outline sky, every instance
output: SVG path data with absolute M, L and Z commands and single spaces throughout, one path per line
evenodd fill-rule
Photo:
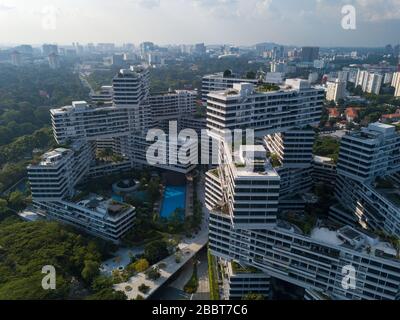
M 0 44 L 28 43 L 33 44 L 52 43 L 63 44 L 97 42 L 132 43 L 136 44 L 146 41 L 152 41 L 158 44 L 188 44 L 202 42 L 209 44 L 229 43 L 236 45 L 251 45 L 262 42 L 274 42 L 287 45 L 350 46 L 383 46 L 389 43 L 395 44 L 400 43 L 400 0 L 33 0 L 0 0 Z M 342 7 L 351 4 L 355 9 L 355 31 L 342 28 Z

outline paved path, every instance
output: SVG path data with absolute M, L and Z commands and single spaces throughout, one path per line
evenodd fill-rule
M 207 251 L 203 250 L 200 255 L 199 260 L 199 262 L 197 267 L 198 273 L 199 284 L 197 292 L 193 295 L 192 300 L 210 300 L 210 288 L 209 281 L 208 268 L 208 264 Z
M 208 229 L 204 229 L 193 239 L 188 239 L 179 245 L 183 253 L 183 256 L 180 263 L 176 263 L 175 259 L 175 255 L 172 255 L 154 265 L 155 266 L 162 263 L 166 265 L 165 269 L 160 269 L 161 277 L 155 281 L 147 279 L 144 273 L 140 273 L 131 278 L 126 282 L 114 285 L 114 290 L 125 292 L 129 300 L 135 299 L 139 295 L 140 295 L 147 299 L 174 274 L 178 271 L 206 245 L 208 240 Z M 150 288 L 147 293 L 140 292 L 138 287 L 144 284 Z
M 103 262 L 100 268 L 101 273 L 107 275 L 107 276 L 111 276 L 113 271 L 116 270 L 122 270 L 130 264 L 133 256 L 136 256 L 144 253 L 144 248 L 142 247 L 136 247 L 134 248 L 122 248 L 117 251 L 114 256 L 106 261 Z

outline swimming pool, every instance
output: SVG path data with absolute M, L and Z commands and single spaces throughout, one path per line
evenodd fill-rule
M 122 196 L 114 194 L 113 196 L 112 194 L 112 198 L 114 201 L 121 202 L 121 203 L 124 202 L 124 198 Z
M 186 195 L 186 186 L 167 186 L 164 192 L 161 211 L 160 216 L 167 219 L 171 217 L 171 216 L 178 208 L 185 209 Z

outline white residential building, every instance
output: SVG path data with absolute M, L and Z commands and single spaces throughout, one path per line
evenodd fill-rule
M 112 104 L 113 98 L 113 87 L 111 86 L 102 86 L 99 92 L 91 93 L 90 96 L 92 102 L 94 103 Z
M 336 81 L 329 82 L 327 83 L 326 100 L 329 101 L 333 101 L 337 102 L 341 99 L 344 99 L 346 96 L 346 82 L 341 81 L 338 79 L 334 80 Z
M 397 73 L 394 73 L 392 81 L 392 87 L 396 88 L 395 89 L 394 97 L 400 97 L 400 72 L 395 72 Z
M 359 86 L 361 87 L 363 92 L 365 92 L 378 95 L 380 92 L 381 86 L 383 81 L 383 77 L 381 74 L 373 73 L 366 71 L 359 70 L 357 76 L 355 84 L 356 87 Z
M 369 75 L 366 87 L 366 92 L 369 93 L 377 95 L 379 95 L 381 88 L 383 80 L 383 76 L 380 74 L 369 74 Z
M 331 208 L 331 218 L 336 221 L 357 224 L 366 229 L 373 231 L 384 231 L 390 235 L 400 237 L 400 209 L 398 205 L 398 190 L 394 187 L 387 183 L 381 186 L 380 180 L 390 179 L 390 176 L 400 172 L 400 135 L 394 126 L 378 123 L 374 123 L 358 132 L 353 132 L 343 137 L 342 140 L 337 170 L 338 179 L 335 194 L 341 205 Z
M 197 141 L 191 141 L 179 136 L 177 132 L 164 132 L 156 137 L 166 141 L 165 149 L 152 154 L 147 152 L 152 142 L 147 140 L 147 134 L 150 129 L 160 130 L 165 121 L 175 121 L 176 131 L 182 126 L 181 119 L 185 119 L 185 124 L 190 126 L 189 118 L 194 116 L 197 92 L 181 90 L 160 95 L 150 96 L 148 70 L 132 67 L 120 71 L 113 80 L 113 87 L 103 87 L 101 93 L 91 97 L 98 104 L 92 105 L 84 101 L 73 101 L 72 105 L 50 110 L 54 136 L 57 143 L 64 146 L 45 154 L 39 164 L 28 166 L 28 174 L 32 192 L 33 202 L 36 208 L 44 213 L 48 218 L 55 219 L 71 224 L 97 236 L 116 242 L 132 227 L 135 209 L 122 203 L 94 195 L 81 199 L 76 187 L 85 177 L 98 177 L 132 169 L 153 166 L 163 169 L 185 174 L 193 170 L 198 162 L 198 153 L 191 150 L 197 150 Z M 107 149 L 111 149 L 122 158 L 121 162 L 96 165 L 95 158 L 96 149 Z M 202 121 L 196 121 L 195 129 L 199 129 Z M 158 157 L 159 152 L 166 157 Z
M 397 252 L 391 244 L 350 226 L 335 228 L 320 223 L 310 228 L 303 229 L 283 218 L 279 218 L 279 199 L 287 194 L 283 189 L 285 178 L 279 172 L 280 167 L 273 167 L 274 160 L 259 146 L 248 146 L 235 151 L 231 146 L 231 141 L 225 139 L 227 129 L 249 128 L 254 129 L 257 138 L 264 138 L 267 134 L 266 143 L 278 156 L 278 161 L 289 168 L 312 163 L 311 152 L 301 153 L 303 147 L 312 144 L 311 132 L 305 129 L 319 120 L 324 91 L 301 81 L 287 81 L 288 88 L 273 92 L 258 91 L 252 84 L 239 84 L 230 89 L 209 94 L 207 111 L 210 134 L 220 142 L 220 165 L 206 175 L 206 204 L 210 212 L 210 225 L 209 246 L 212 254 L 226 261 L 236 261 L 243 266 L 256 268 L 266 275 L 303 287 L 315 298 L 317 294 L 334 299 L 395 299 L 399 296 L 400 273 L 400 263 Z M 392 141 L 388 147 L 384 163 L 379 170 L 386 170 L 390 167 L 396 167 L 396 154 L 393 131 L 378 126 L 379 133 Z M 345 289 L 342 285 L 342 268 L 350 264 L 354 267 L 358 275 L 355 289 Z M 248 293 L 243 290 L 242 278 L 237 289 L 237 295 Z M 355 153 L 364 148 L 361 144 L 359 148 L 352 146 L 351 152 Z M 232 281 L 227 291 L 234 295 Z M 291 157 L 292 153 L 299 156 L 299 162 Z M 269 284 L 265 284 L 265 289 L 269 289 Z M 248 278 L 244 281 L 255 281 Z M 373 152 L 372 156 L 380 154 Z
M 76 198 L 80 193 L 76 191 L 76 187 L 89 171 L 92 161 L 93 149 L 90 144 L 77 141 L 71 145 L 70 149 L 58 148 L 43 155 L 42 159 L 38 163 L 30 165 L 27 169 L 32 195 L 34 207 L 42 213 L 49 219 L 55 219 L 74 226 L 94 235 L 113 242 L 118 242 L 124 234 L 132 228 L 135 212 L 134 207 L 95 195 L 80 200 Z
M 224 73 L 220 72 L 222 73 L 218 73 L 204 76 L 202 80 L 202 89 L 201 91 L 203 104 L 207 102 L 207 95 L 211 92 L 225 90 L 233 87 L 233 85 L 244 82 L 256 84 L 260 81 L 259 80 L 253 79 L 245 79 L 239 78 L 234 75 L 228 77 L 224 77 Z

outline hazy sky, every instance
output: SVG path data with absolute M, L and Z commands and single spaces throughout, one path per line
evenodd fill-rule
M 390 43 L 400 43 L 400 0 L 0 0 L 0 43 L 27 43 L 36 44 L 51 42 L 62 44 L 95 42 L 138 43 L 148 40 L 161 44 L 176 44 L 202 42 L 207 44 L 226 43 L 241 45 L 250 45 L 258 42 L 271 41 L 286 44 L 332 46 L 378 46 Z M 357 30 L 344 30 L 341 26 L 342 15 L 341 10 L 345 4 L 352 4 L 356 8 L 357 18 Z

